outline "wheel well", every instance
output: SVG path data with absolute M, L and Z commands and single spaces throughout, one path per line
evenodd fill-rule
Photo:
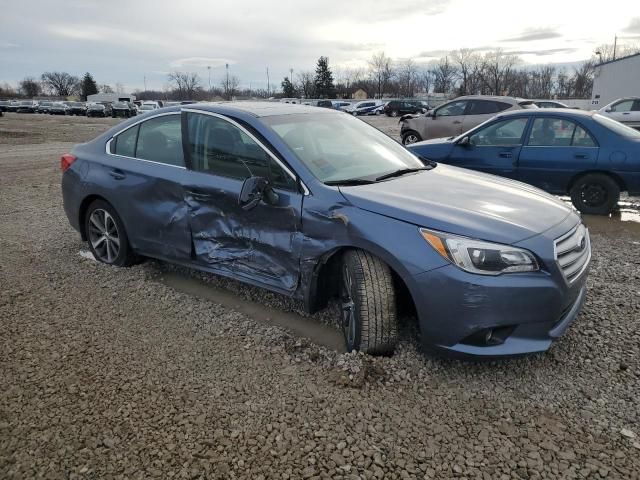
M 309 309 L 312 313 L 326 307 L 330 298 L 339 296 L 340 274 L 341 259 L 344 253 L 349 250 L 354 249 L 354 247 L 343 247 L 334 251 L 327 257 L 321 260 L 319 264 L 316 280 L 312 285 L 310 294 L 311 300 Z M 415 304 L 410 291 L 401 276 L 396 272 L 392 266 L 385 262 L 391 271 L 396 292 L 396 307 L 398 312 L 403 314 L 414 315 L 416 311 Z M 377 257 L 373 252 L 367 252 L 369 253 Z M 367 251 L 364 248 L 359 250 Z
M 621 191 L 626 191 L 627 189 L 625 184 L 622 178 L 616 174 L 609 171 L 594 170 L 590 171 L 586 171 L 575 175 L 570 181 L 567 190 L 568 194 L 578 180 L 586 175 L 593 174 L 598 174 L 605 175 L 613 179 L 618 185 Z
M 109 203 L 104 197 L 97 195 L 89 195 L 83 200 L 80 206 L 79 211 L 79 225 L 81 237 L 83 241 L 87 240 L 85 228 L 85 224 L 84 219 L 86 215 L 86 211 L 91 203 L 96 200 L 102 200 Z

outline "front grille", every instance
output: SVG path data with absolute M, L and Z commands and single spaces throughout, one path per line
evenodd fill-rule
M 582 223 L 580 225 L 561 237 L 555 240 L 555 258 L 558 265 L 568 283 L 571 283 L 578 279 L 588 266 L 591 256 L 591 250 L 589 234 L 587 229 Z

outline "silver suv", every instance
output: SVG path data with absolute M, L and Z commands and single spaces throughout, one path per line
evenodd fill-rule
M 401 118 L 401 131 L 402 143 L 406 145 L 420 141 L 436 138 L 456 136 L 476 126 L 503 111 L 527 108 L 537 108 L 533 101 L 518 98 L 502 96 L 463 96 L 450 101 L 423 115 L 408 115 Z

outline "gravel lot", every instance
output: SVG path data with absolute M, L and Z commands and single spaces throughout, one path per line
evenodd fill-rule
M 640 478 L 640 224 L 619 219 L 637 220 L 636 199 L 629 199 L 620 217 L 588 219 L 594 250 L 587 303 L 579 319 L 547 354 L 500 362 L 472 363 L 424 355 L 416 349 L 414 321 L 404 319 L 403 340 L 394 358 L 373 358 L 336 352 L 331 310 L 303 319 L 297 302 L 237 283 L 151 261 L 126 269 L 111 268 L 79 255 L 86 249 L 67 221 L 61 206 L 59 158 L 73 143 L 88 140 L 118 120 L 7 114 L 0 121 L 0 462 L 0 478 L 96 479 L 197 478 L 297 479 L 302 478 L 482 478 Z M 397 121 L 381 117 L 367 120 L 397 136 Z

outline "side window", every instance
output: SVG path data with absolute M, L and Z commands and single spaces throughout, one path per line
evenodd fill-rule
M 507 103 L 501 102 L 493 102 L 495 103 L 497 108 L 497 112 L 500 112 L 508 109 L 512 107 L 512 105 Z
M 466 114 L 471 115 L 492 114 L 498 112 L 498 106 L 496 102 L 484 100 L 472 100 L 468 113 Z
M 573 136 L 572 142 L 572 146 L 587 147 L 596 147 L 595 142 L 589 133 L 585 129 L 580 126 L 576 125 L 576 127 Z
M 462 100 L 460 101 L 454 101 L 439 108 L 436 112 L 436 116 L 454 116 L 463 115 L 467 104 L 467 100 Z
M 184 161 L 182 148 L 181 125 L 180 114 L 166 115 L 155 117 L 141 123 L 139 129 L 138 138 L 135 156 L 137 158 L 178 166 L 184 166 Z
M 634 101 L 632 100 L 625 100 L 627 101 L 623 101 L 616 104 L 611 107 L 611 111 L 616 112 L 627 112 L 632 111 L 632 109 Z
M 635 100 L 632 107 L 632 111 L 640 111 L 640 100 Z
M 516 118 L 496 122 L 478 130 L 472 135 L 469 140 L 472 145 L 483 146 L 497 146 L 518 145 L 522 143 L 522 137 L 528 121 L 528 118 Z
M 116 153 L 114 154 L 130 157 L 135 157 L 135 149 L 139 128 L 139 124 L 126 130 L 115 137 L 111 145 L 111 153 Z
M 265 150 L 243 131 L 226 120 L 214 116 L 189 113 L 188 117 L 189 145 L 193 169 L 200 172 L 243 180 L 252 176 L 260 176 L 268 179 L 274 186 L 291 190 L 297 190 L 296 181 L 285 171 L 272 158 Z
M 535 118 L 529 138 L 528 145 L 533 146 L 549 146 L 554 147 L 571 146 L 574 132 L 576 124 L 570 121 L 556 118 Z

